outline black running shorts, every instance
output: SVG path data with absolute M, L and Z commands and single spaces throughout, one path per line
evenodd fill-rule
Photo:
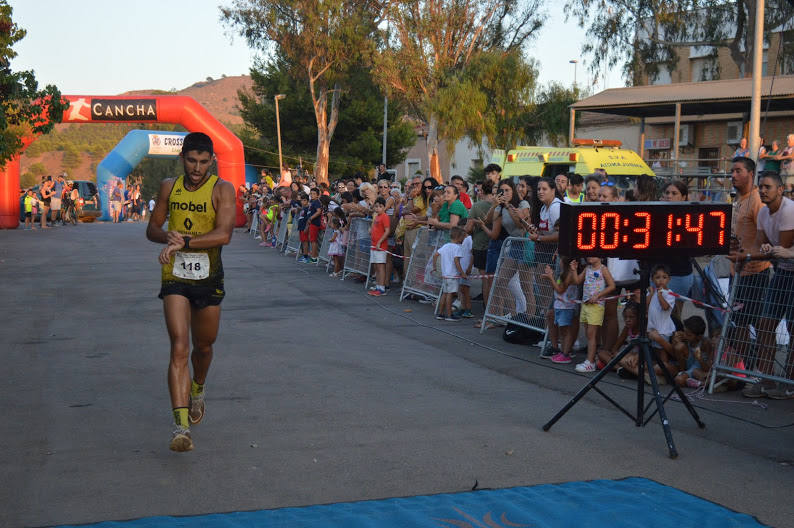
M 195 285 L 179 282 L 173 282 L 163 283 L 158 297 L 162 300 L 165 296 L 172 295 L 179 295 L 188 299 L 192 307 L 200 309 L 210 306 L 215 306 L 221 303 L 225 295 L 225 291 L 223 285 L 223 278 L 214 285 Z

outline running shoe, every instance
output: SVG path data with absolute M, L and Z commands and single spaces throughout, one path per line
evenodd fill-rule
M 751 384 L 747 382 L 742 390 L 742 396 L 749 398 L 760 398 L 767 397 L 769 391 L 774 390 L 775 386 L 771 383 L 764 383 L 763 381 L 759 381 L 759 382 Z
M 382 290 L 377 289 L 368 291 L 369 295 L 378 297 L 387 295 L 386 291 Z
M 687 387 L 694 388 L 698 388 L 702 385 L 701 381 L 694 378 L 687 378 L 685 383 Z
M 307 261 L 308 260 L 304 257 L 302 256 L 298 258 L 297 257 L 297 262 L 300 263 L 306 263 Z
M 465 310 L 459 315 L 464 318 L 472 318 L 474 317 L 471 311 L 472 310 Z
M 190 396 L 189 403 L 189 420 L 191 424 L 195 425 L 200 423 L 204 417 L 205 411 L 204 393 L 197 396 Z
M 437 320 L 444 320 L 445 318 L 444 314 L 438 313 L 434 315 Z
M 568 364 L 572 362 L 570 356 L 561 352 L 560 352 L 550 358 L 553 363 L 560 364 Z
M 561 351 L 550 344 L 547 344 L 545 348 L 540 352 L 539 357 L 542 359 L 550 359 L 555 356 L 561 353 Z
M 787 386 L 782 384 L 778 384 L 777 388 L 769 389 L 765 389 L 766 394 L 768 398 L 778 400 L 794 399 L 794 387 L 788 389 Z
M 173 432 L 169 447 L 172 451 L 181 452 L 191 451 L 194 448 L 189 428 L 185 427 L 177 426 Z
M 636 375 L 627 369 L 623 367 L 619 367 L 616 372 L 618 376 L 622 379 L 636 379 L 637 377 Z
M 586 373 L 595 372 L 596 370 L 596 364 L 586 359 L 581 363 L 577 364 L 575 367 L 576 372 Z
M 461 316 L 454 314 L 450 314 L 450 316 L 445 317 L 444 320 L 450 322 L 457 322 L 461 320 Z
M 319 260 L 318 258 L 309 258 L 308 263 L 315 264 L 317 264 Z

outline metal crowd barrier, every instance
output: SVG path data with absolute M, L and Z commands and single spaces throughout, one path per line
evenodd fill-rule
M 290 210 L 285 210 L 281 216 L 278 227 L 276 239 L 276 247 L 280 250 L 278 251 L 283 251 L 285 247 L 286 241 L 288 237 L 288 232 L 290 221 Z
M 328 266 L 332 260 L 329 256 L 328 253 L 330 246 L 330 241 L 333 235 L 333 229 L 330 224 L 329 224 L 325 230 L 321 235 L 321 243 L 318 256 L 318 266 L 320 262 L 326 263 L 326 271 Z
M 547 331 L 545 319 L 546 312 L 553 306 L 553 289 L 550 283 L 541 277 L 546 265 L 550 265 L 553 269 L 557 269 L 556 247 L 537 245 L 528 238 L 509 237 L 503 243 L 485 311 L 481 332 L 485 330 L 487 321 L 507 324 L 511 323 L 543 333 Z
M 259 228 L 259 216 L 258 212 L 255 214 L 253 214 L 249 232 L 250 232 L 251 237 L 255 238 L 259 233 L 258 234 Z
M 400 297 L 401 301 L 411 294 L 418 295 L 432 301 L 437 302 L 440 296 L 441 279 L 439 273 L 433 273 L 433 256 L 439 247 L 449 241 L 449 233 L 445 230 L 436 230 L 423 227 L 420 228 L 413 245 L 410 258 L 404 272 L 404 279 Z
M 733 309 L 727 313 L 708 380 L 710 393 L 718 385 L 729 379 L 733 379 L 746 382 L 756 378 L 782 383 L 783 388 L 794 392 L 794 352 L 791 348 L 794 322 L 794 272 L 774 269 L 769 276 L 763 273 L 733 278 L 728 304 Z
M 348 244 L 345 254 L 344 265 L 342 279 L 346 278 L 350 274 L 360 274 L 366 277 L 364 284 L 366 290 L 368 286 L 370 275 L 370 254 L 371 240 L 370 233 L 371 219 L 355 218 L 350 223 Z
M 298 224 L 296 219 L 294 218 L 290 228 L 289 235 L 285 244 L 284 253 L 286 256 L 294 252 L 296 255 L 296 259 L 300 257 L 300 250 L 301 246 L 300 237 L 300 232 L 298 228 Z

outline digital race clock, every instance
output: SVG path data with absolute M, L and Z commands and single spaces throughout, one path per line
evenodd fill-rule
M 665 257 L 725 254 L 729 253 L 732 205 L 719 203 L 670 202 L 610 202 L 612 203 L 562 204 L 560 211 L 559 242 L 559 254 L 576 258 L 591 256 L 639 259 Z

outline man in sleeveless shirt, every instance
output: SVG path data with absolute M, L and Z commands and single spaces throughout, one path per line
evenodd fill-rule
M 170 359 L 168 371 L 168 383 L 176 428 L 172 435 L 169 449 L 180 452 L 194 449 L 189 425 L 199 423 L 204 415 L 204 385 L 213 355 L 212 346 L 217 336 L 220 317 L 220 304 L 224 296 L 221 247 L 230 242 L 235 220 L 235 191 L 233 185 L 208 172 L 214 159 L 212 140 L 205 134 L 194 132 L 185 136 L 180 157 L 184 166 L 184 176 L 163 180 L 147 229 L 147 239 L 166 245 L 158 257 L 162 267 L 162 285 L 159 296 L 163 300 L 165 320 L 170 340 Z M 168 219 L 168 230 L 161 228 Z M 193 367 L 192 380 L 188 358 Z

